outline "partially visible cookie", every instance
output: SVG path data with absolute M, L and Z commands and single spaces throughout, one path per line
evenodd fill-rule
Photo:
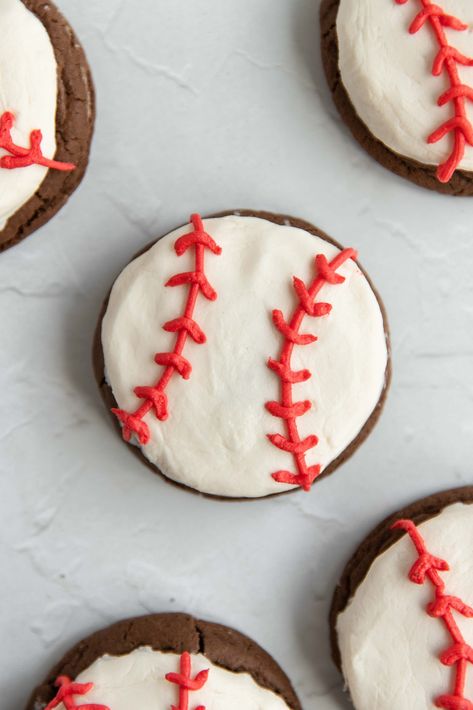
M 337 108 L 356 139 L 379 162 L 387 168 L 421 186 L 451 195 L 473 195 L 473 56 L 473 6 L 470 0 L 443 0 L 438 3 L 426 0 L 322 0 L 321 11 L 322 54 L 329 85 Z
M 384 308 L 368 277 L 357 263 L 354 249 L 343 249 L 313 225 L 294 218 L 262 212 L 240 211 L 202 220 L 199 215 L 193 215 L 190 223 L 164 236 L 127 265 L 114 284 L 100 316 L 94 350 L 95 372 L 104 398 L 125 441 L 132 443 L 152 468 L 173 481 L 204 494 L 229 498 L 257 498 L 298 489 L 310 490 L 313 483 L 342 464 L 369 435 L 382 410 L 390 380 L 389 336 Z
M 473 487 L 465 487 L 430 496 L 389 517 L 366 538 L 349 562 L 335 591 L 331 614 L 332 643 L 334 660 L 342 671 L 354 705 L 359 710 L 396 710 L 403 708 L 414 710 L 437 707 L 447 710 L 471 710 L 473 704 Z
M 197 620 L 185 614 L 157 614 L 120 622 L 85 639 L 69 652 L 51 671 L 46 679 L 32 694 L 26 710 L 48 710 L 80 707 L 84 704 L 96 710 L 169 710 L 172 706 L 177 710 L 221 708 L 227 710 L 299 710 L 301 706 L 288 678 L 274 660 L 252 640 L 236 631 L 222 625 Z M 65 697 L 71 704 L 65 705 L 62 701 Z
M 95 116 L 94 90 L 89 68 L 82 48 L 69 24 L 50 0 L 3 0 L 0 4 L 0 145 L 0 251 L 17 243 L 48 221 L 64 204 L 81 181 L 87 166 Z

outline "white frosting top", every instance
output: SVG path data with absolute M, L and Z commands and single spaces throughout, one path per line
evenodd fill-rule
M 452 146 L 452 136 L 447 137 L 435 144 L 427 145 L 426 138 L 452 116 L 452 103 L 442 107 L 437 106 L 438 97 L 450 86 L 445 72 L 438 77 L 432 76 L 432 64 L 439 49 L 429 22 L 413 36 L 409 32 L 409 26 L 421 7 L 419 0 L 409 0 L 401 6 L 393 0 L 340 0 L 337 24 L 339 51 L 339 63 L 342 80 L 358 115 L 374 136 L 396 153 L 429 165 L 438 165 L 448 157 Z M 469 25 L 469 30 L 460 32 L 445 28 L 451 44 L 469 57 L 473 57 L 473 3 L 469 0 L 442 0 L 439 4 L 446 11 Z M 457 65 L 463 83 L 473 86 L 473 68 Z M 465 156 L 460 165 L 463 169 L 473 171 L 473 148 L 467 146 Z M 473 121 L 473 105 L 467 101 L 467 114 Z
M 118 657 L 105 656 L 97 660 L 75 679 L 80 683 L 93 683 L 95 687 L 86 695 L 81 697 L 81 702 L 89 704 L 95 703 L 107 706 L 112 710 L 168 710 L 173 706 L 178 707 L 179 687 L 165 679 L 167 672 L 179 673 L 180 655 L 158 652 L 146 647 L 142 647 L 127 655 Z M 281 697 L 269 690 L 259 686 L 248 673 L 234 673 L 214 665 L 204 655 L 192 655 L 192 679 L 200 671 L 210 669 L 207 681 L 201 690 L 189 692 L 190 709 L 203 704 L 207 710 L 288 710 L 288 706 Z M 57 710 L 66 710 L 61 702 Z
M 163 423 L 151 413 L 144 417 L 151 430 L 152 441 L 142 449 L 145 456 L 167 476 L 203 492 L 232 497 L 260 497 L 292 488 L 274 481 L 270 474 L 279 470 L 294 470 L 292 455 L 278 449 L 267 440 L 267 433 L 284 433 L 284 423 L 267 412 L 264 403 L 280 399 L 280 380 L 266 365 L 269 357 L 278 358 L 283 338 L 272 322 L 272 310 L 279 307 L 288 319 L 298 302 L 292 287 L 293 274 L 308 283 L 315 277 L 314 256 L 321 252 L 331 260 L 340 250 L 303 230 L 257 218 L 233 216 L 204 221 L 204 226 L 222 248 L 220 257 L 205 251 L 205 271 L 219 297 L 214 303 L 199 296 L 194 317 L 207 335 L 207 344 L 197 345 L 188 339 L 183 355 L 193 364 L 192 376 L 187 382 L 175 374 L 167 388 L 170 417 Z M 308 463 L 327 466 L 353 441 L 375 408 L 385 383 L 387 351 L 382 314 L 377 299 L 363 274 L 353 261 L 347 261 L 338 272 L 347 278 L 343 285 L 323 287 L 318 297 L 333 304 L 331 315 L 316 319 L 305 317 L 301 331 L 316 334 L 319 339 L 314 345 L 294 347 L 292 369 L 308 368 L 314 374 L 309 381 L 294 386 L 294 400 L 311 400 L 313 409 L 297 420 L 302 438 L 315 433 L 321 441 L 307 456 Z M 176 335 L 162 331 L 161 325 L 183 313 L 188 287 L 165 288 L 164 284 L 174 274 L 194 269 L 194 248 L 178 258 L 173 248 L 177 237 L 189 231 L 188 225 L 162 238 L 151 249 L 127 266 L 115 283 L 103 322 L 102 339 L 107 377 L 119 406 L 129 412 L 141 405 L 133 391 L 136 386 L 154 384 L 163 370 L 153 362 L 155 353 L 172 350 Z
M 12 131 L 13 142 L 23 147 L 29 147 L 31 130 L 40 129 L 43 135 L 42 148 L 44 156 L 53 158 L 56 150 L 55 125 L 57 98 L 57 66 L 53 48 L 45 27 L 33 13 L 27 9 L 21 0 L 0 0 L 0 26 L 1 30 L 0 53 L 0 115 L 9 110 L 15 115 L 15 125 Z M 3 229 L 8 219 L 24 205 L 36 192 L 47 174 L 47 168 L 35 165 L 11 170 L 0 168 L 0 229 Z M 0 156 L 7 154 L 5 150 L 0 149 Z
M 426 605 L 434 599 L 433 587 L 428 580 L 421 587 L 408 580 L 408 572 L 418 557 L 410 536 L 406 535 L 375 560 L 345 611 L 339 615 L 337 623 L 338 637 L 344 675 L 355 706 L 359 710 L 396 710 L 403 708 L 414 710 L 433 708 L 435 697 L 451 692 L 455 669 L 443 666 L 438 655 L 453 643 L 441 619 L 431 618 L 426 611 Z M 438 516 L 418 526 L 430 553 L 447 561 L 451 571 L 439 573 L 446 584 L 446 593 L 460 597 L 466 604 L 473 605 L 473 506 L 457 503 L 446 508 Z M 473 644 L 473 621 L 454 613 L 455 619 L 467 643 Z M 466 698 L 473 699 L 473 671 L 467 670 Z

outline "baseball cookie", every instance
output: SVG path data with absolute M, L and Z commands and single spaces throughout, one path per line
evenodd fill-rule
M 300 710 L 301 707 L 288 678 L 274 660 L 252 640 L 233 630 L 220 625 L 197 620 L 183 614 L 160 614 L 120 622 L 87 638 L 71 650 L 32 694 L 27 710 L 148 710 L 291 710 Z
M 1 77 L 0 106 L 0 251 L 18 242 L 49 220 L 65 202 L 81 181 L 87 165 L 94 121 L 94 95 L 91 77 L 84 53 L 68 23 L 49 0 L 0 0 L 0 71 Z
M 337 107 L 355 137 L 370 154 L 392 171 L 424 187 L 455 195 L 473 195 L 473 33 L 473 4 L 468 0 L 441 0 L 438 4 L 430 0 L 323 0 L 321 10 L 322 50 L 327 78 Z
M 380 413 L 389 381 L 387 329 L 382 306 L 366 275 L 356 263 L 354 249 L 342 249 L 308 223 L 266 213 L 242 212 L 204 220 L 195 214 L 189 224 L 163 237 L 129 264 L 115 282 L 101 318 L 95 345 L 96 374 L 103 394 L 125 440 L 137 445 L 148 463 L 171 480 L 205 494 L 234 498 L 257 498 L 301 487 L 307 491 L 322 473 L 328 473 L 349 456 L 370 431 Z
M 447 710 L 471 710 L 473 706 L 473 557 L 473 486 L 431 496 L 392 516 L 375 529 L 362 544 L 348 565 L 336 590 L 333 602 L 331 620 L 334 657 L 343 673 L 355 707 L 373 710 L 443 708 Z

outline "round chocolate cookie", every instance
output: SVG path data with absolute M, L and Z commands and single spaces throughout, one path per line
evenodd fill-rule
M 299 488 L 309 490 L 313 482 L 335 470 L 366 438 L 381 413 L 390 378 L 388 330 L 383 307 L 369 280 L 356 262 L 354 249 L 343 249 L 311 224 L 282 215 L 241 211 L 204 219 L 194 214 L 190 222 L 151 245 L 126 267 L 115 283 L 100 315 L 94 348 L 95 374 L 105 401 L 124 437 L 153 469 L 173 481 L 203 494 L 235 499 L 263 497 Z
M 334 660 L 343 674 L 355 707 L 392 709 L 401 707 L 413 710 L 436 707 L 448 710 L 466 710 L 473 702 L 473 538 L 473 487 L 464 487 L 429 496 L 390 516 L 367 537 L 350 560 L 335 591 L 330 619 Z
M 473 195 L 473 109 L 471 103 L 473 92 L 473 6 L 470 0 L 443 0 L 439 3 L 427 0 L 324 0 L 321 6 L 321 26 L 322 52 L 326 75 L 336 105 L 343 119 L 361 145 L 380 163 L 397 174 L 421 186 L 450 195 Z
M 0 26 L 2 37 L 0 48 L 1 90 L 0 95 L 0 251 L 17 243 L 47 222 L 64 204 L 81 181 L 87 166 L 95 116 L 94 90 L 89 68 L 82 48 L 68 23 L 50 0 L 2 0 L 0 8 Z
M 179 710 L 190 708 L 210 709 L 220 707 L 226 710 L 300 710 L 301 706 L 288 678 L 271 656 L 249 638 L 225 626 L 198 620 L 183 614 L 159 614 L 123 621 L 92 635 L 78 644 L 53 668 L 44 681 L 33 693 L 26 710 L 64 710 L 63 698 L 75 698 L 80 703 L 98 710 L 169 710 L 172 706 Z

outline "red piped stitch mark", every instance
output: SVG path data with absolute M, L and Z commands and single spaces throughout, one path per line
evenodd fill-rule
M 190 248 L 195 247 L 195 268 L 193 272 L 182 273 L 172 277 L 165 285 L 169 287 L 188 285 L 189 289 L 184 314 L 179 317 L 164 324 L 163 329 L 168 332 L 176 333 L 177 336 L 173 352 L 157 353 L 154 358 L 156 363 L 166 369 L 153 387 L 136 387 L 134 392 L 137 397 L 144 400 L 140 407 L 131 413 L 115 408 L 111 410 L 122 424 L 122 434 L 125 441 L 130 441 L 132 435 L 136 435 L 141 445 L 149 444 L 150 437 L 149 427 L 142 417 L 152 411 L 161 422 L 168 418 L 168 400 L 165 390 L 175 372 L 185 380 L 189 379 L 192 371 L 191 363 L 181 354 L 189 336 L 198 344 L 203 344 L 207 341 L 205 334 L 193 318 L 195 307 L 199 293 L 209 300 L 214 301 L 218 296 L 207 280 L 204 270 L 204 254 L 206 249 L 217 255 L 221 255 L 221 249 L 204 229 L 202 219 L 197 213 L 191 216 L 193 231 L 178 238 L 174 246 L 177 255 L 181 256 Z
M 84 696 L 93 689 L 93 683 L 80 684 L 72 681 L 68 676 L 59 676 L 55 682 L 55 686 L 59 688 L 56 697 L 46 706 L 45 710 L 52 710 L 57 707 L 62 703 L 67 710 L 74 710 L 79 707 L 82 710 L 111 710 L 108 706 L 97 704 L 87 704 L 77 705 L 73 696 Z
M 189 379 L 192 371 L 192 367 L 189 361 L 181 355 L 174 352 L 170 353 L 158 353 L 155 357 L 155 362 L 159 365 L 167 367 L 173 367 L 181 376 L 185 380 Z
M 70 171 L 74 170 L 76 166 L 71 163 L 66 163 L 48 159 L 43 155 L 41 147 L 42 138 L 42 134 L 40 130 L 33 130 L 30 134 L 30 148 L 21 147 L 15 144 L 11 136 L 11 131 L 14 125 L 15 118 L 11 112 L 4 112 L 0 118 L 0 148 L 8 151 L 11 155 L 2 156 L 0 159 L 0 167 L 6 169 L 12 169 L 28 167 L 34 164 L 61 171 Z
M 304 382 L 311 378 L 311 374 L 309 370 L 305 369 L 298 371 L 292 371 L 289 366 L 283 364 L 270 358 L 268 361 L 268 367 L 274 371 L 284 381 L 293 384 Z
M 193 680 L 191 677 L 191 657 L 188 652 L 184 652 L 181 656 L 180 661 L 180 673 L 169 673 L 165 675 L 166 680 L 179 686 L 179 706 L 172 705 L 170 710 L 189 710 L 189 692 L 199 690 L 204 686 L 208 679 L 209 671 L 205 670 L 198 673 Z M 205 706 L 199 705 L 195 710 L 205 710 Z
M 425 542 L 415 524 L 409 520 L 398 520 L 391 529 L 400 529 L 408 533 L 418 553 L 418 558 L 409 572 L 409 579 L 416 584 L 424 584 L 427 578 L 434 588 L 435 598 L 427 607 L 427 613 L 434 618 L 442 619 L 446 628 L 452 638 L 452 645 L 440 654 L 440 660 L 443 665 L 450 666 L 456 666 L 455 676 L 452 693 L 440 696 L 435 701 L 435 706 L 447 710 L 473 710 L 473 703 L 464 697 L 467 667 L 468 663 L 473 664 L 473 649 L 466 642 L 459 628 L 454 619 L 453 612 L 456 612 L 467 618 L 473 618 L 473 609 L 458 598 L 445 593 L 445 584 L 440 576 L 438 571 L 448 571 L 449 567 L 446 561 L 436 557 L 427 551 Z
M 330 304 L 315 301 L 317 295 L 324 284 L 338 285 L 346 279 L 336 272 L 349 258 L 356 258 L 357 254 L 354 249 L 346 249 L 339 254 L 330 264 L 324 255 L 316 255 L 315 262 L 317 275 L 308 288 L 298 277 L 293 277 L 293 287 L 300 301 L 288 323 L 280 310 L 274 310 L 272 315 L 274 324 L 283 336 L 284 340 L 278 362 L 270 357 L 267 366 L 279 376 L 281 383 L 281 402 L 267 402 L 265 406 L 272 415 L 285 420 L 286 436 L 271 433 L 267 438 L 278 448 L 292 454 L 297 472 L 281 471 L 272 474 L 273 479 L 280 483 L 299 485 L 306 491 L 310 490 L 312 484 L 321 471 L 321 465 L 307 466 L 306 453 L 317 445 L 318 439 L 314 434 L 301 440 L 297 424 L 297 418 L 304 415 L 312 406 L 310 401 L 293 402 L 292 385 L 306 381 L 312 376 L 309 370 L 294 371 L 291 367 L 291 359 L 295 345 L 308 345 L 318 340 L 315 336 L 308 334 L 300 334 L 299 330 L 305 316 L 320 317 L 328 315 L 332 308 Z
M 438 167 L 437 176 L 440 182 L 448 183 L 464 157 L 466 144 L 473 145 L 473 126 L 467 115 L 466 105 L 468 101 L 473 101 L 473 89 L 463 84 L 460 78 L 457 65 L 473 66 L 473 59 L 466 56 L 449 44 L 444 28 L 448 28 L 457 31 L 465 31 L 469 26 L 445 12 L 442 8 L 428 0 L 418 0 L 422 7 L 409 28 L 410 34 L 415 34 L 429 21 L 439 46 L 439 51 L 434 61 L 432 72 L 434 76 L 439 76 L 445 69 L 450 83 L 450 88 L 439 97 L 437 105 L 442 106 L 452 101 L 454 112 L 454 117 L 448 120 L 427 138 L 427 142 L 431 144 L 441 140 L 450 133 L 454 133 L 454 145 L 450 156 Z M 404 4 L 409 0 L 394 0 L 398 4 Z
M 206 341 L 206 337 L 203 331 L 193 319 L 184 316 L 170 321 L 163 325 L 163 329 L 168 332 L 175 332 L 186 331 L 197 344 L 204 344 Z
M 216 292 L 210 285 L 204 274 L 200 272 L 189 272 L 187 273 L 183 273 L 173 276 L 165 285 L 168 287 L 190 284 L 198 284 L 204 296 L 209 300 L 215 301 L 217 297 Z

